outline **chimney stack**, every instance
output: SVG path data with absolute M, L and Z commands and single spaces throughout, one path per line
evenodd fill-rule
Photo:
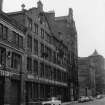
M 2 8 L 3 0 L 0 0 L 0 11 L 2 11 Z
M 73 9 L 71 8 L 69 8 L 69 14 L 68 15 L 71 21 L 73 18 Z

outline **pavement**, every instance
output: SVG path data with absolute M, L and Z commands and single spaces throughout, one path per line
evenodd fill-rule
M 101 98 L 103 99 L 96 99 L 93 101 L 86 102 L 82 103 L 78 103 L 77 101 L 67 102 L 61 104 L 64 105 L 105 105 L 105 98 Z

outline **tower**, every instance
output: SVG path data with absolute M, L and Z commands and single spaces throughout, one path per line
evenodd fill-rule
M 39 0 L 37 3 L 37 8 L 40 10 L 38 11 L 43 11 L 43 5 L 41 1 Z

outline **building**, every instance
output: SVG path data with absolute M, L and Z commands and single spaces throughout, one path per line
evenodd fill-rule
M 14 19 L 10 18 L 4 13 L 0 10 L 0 105 L 8 104 L 8 103 L 12 105 L 16 105 L 20 104 L 22 95 L 23 95 L 23 81 L 22 76 L 21 76 L 24 69 L 23 63 L 24 59 L 24 44 L 23 42 L 25 37 L 24 35 L 25 29 L 21 24 L 21 26 L 17 23 L 16 23 Z M 1 3 L 0 5 L 1 7 Z M 0 1 L 1 2 L 2 0 Z
M 77 36 L 75 24 L 73 17 L 72 9 L 69 9 L 69 13 L 68 16 L 59 17 L 55 17 L 55 13 L 52 11 L 48 12 L 44 12 L 43 8 L 43 4 L 41 1 L 37 2 L 37 7 L 34 7 L 28 10 L 25 9 L 25 5 L 23 3 L 22 7 L 22 11 L 7 13 L 6 14 L 1 11 L 0 13 L 6 16 L 4 18 L 5 25 L 9 20 L 10 27 L 16 27 L 15 29 L 13 28 L 9 28 L 17 32 L 12 32 L 15 34 L 9 33 L 10 38 L 8 39 L 12 39 L 11 36 L 13 35 L 13 39 L 13 43 L 10 43 L 11 48 L 8 45 L 9 41 L 8 43 L 4 41 L 4 45 L 8 46 L 6 49 L 9 49 L 8 55 L 10 56 L 11 54 L 10 60 L 14 60 L 15 65 L 12 63 L 10 64 L 14 67 L 10 70 L 13 74 L 15 72 L 18 74 L 19 78 L 19 85 L 14 86 L 10 87 L 10 91 L 8 88 L 8 92 L 5 91 L 6 96 L 8 96 L 7 100 L 6 102 L 4 97 L 4 103 L 7 104 L 16 105 L 20 104 L 25 105 L 30 105 L 31 103 L 32 102 L 45 100 L 53 96 L 60 98 L 62 101 L 66 101 L 77 100 L 78 96 L 78 73 L 77 68 L 78 70 L 77 61 L 78 56 L 77 47 Z M 15 54 L 11 55 L 13 51 L 18 54 L 17 55 Z M 11 83 L 9 83 L 11 82 L 7 83 L 7 87 L 9 87 Z M 0 42 L 0 46 L 3 44 L 2 39 Z M 15 91 L 17 92 L 15 92 L 11 93 L 11 89 Z M 7 62 L 6 58 L 5 60 L 7 64 L 11 62 Z M 21 96 L 20 96 L 16 94 L 21 93 Z M 16 81 L 17 80 L 17 76 L 15 76 Z M 20 91 L 17 91 L 18 89 L 15 88 L 19 88 Z M 5 68 L 9 67 L 6 65 Z M 4 69 L 0 71 L 5 71 Z M 17 33 L 19 34 L 17 37 Z M 3 59 L 1 56 L 1 60 Z M 17 69 L 21 67 L 21 69 Z M 4 77 L 6 76 L 2 76 L 0 77 Z M 12 94 L 13 97 L 10 96 Z M 22 39 L 20 37 L 21 35 Z M 22 42 L 19 41 L 22 40 Z
M 96 91 L 95 76 L 95 70 L 94 66 L 91 61 L 88 57 L 79 57 L 78 60 L 78 74 L 79 88 L 79 96 L 95 96 L 96 92 L 94 91 Z
M 93 63 L 95 71 L 95 75 L 96 87 L 96 94 L 101 94 L 105 93 L 105 59 L 102 55 L 98 54 L 97 50 L 95 50 L 93 54 L 90 56 L 89 57 Z
M 78 62 L 78 70 L 79 90 L 80 90 L 79 92 L 80 96 L 83 95 L 87 95 L 85 96 L 89 95 L 96 96 L 94 95 L 105 93 L 105 61 L 104 57 L 103 57 L 97 53 L 97 51 L 95 50 L 92 55 L 91 55 L 87 57 L 81 57 L 77 59 L 79 59 Z

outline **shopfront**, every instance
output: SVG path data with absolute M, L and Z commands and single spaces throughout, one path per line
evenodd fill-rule
M 2 70 L 0 70 L 0 105 L 8 104 L 9 105 L 19 105 L 20 99 L 20 79 L 19 81 L 18 76 L 15 75 L 17 74 L 8 71 Z

